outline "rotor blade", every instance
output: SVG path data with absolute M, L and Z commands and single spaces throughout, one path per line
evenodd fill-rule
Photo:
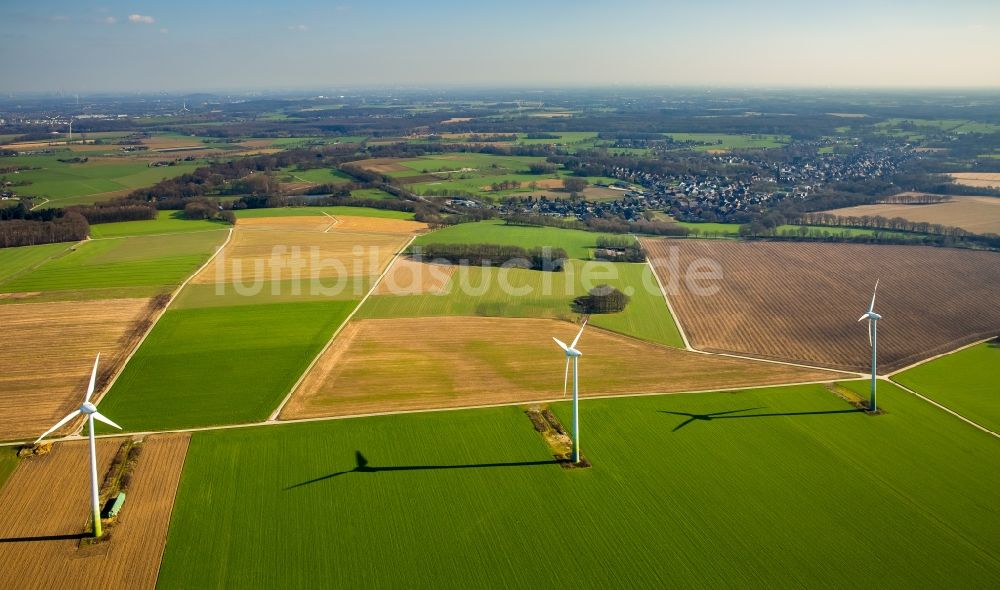
M 122 427 L 118 425 L 114 422 L 99 412 L 94 412 L 92 415 L 93 418 L 120 430 L 122 430 Z
M 100 353 L 98 353 L 93 367 L 92 373 L 87 391 L 84 402 L 89 402 L 95 388 L 97 371 L 99 361 L 100 357 Z
M 570 364 L 570 359 L 568 355 L 566 359 L 564 378 L 564 388 L 563 397 L 565 397 L 567 393 L 568 385 L 568 376 Z
M 873 344 L 873 340 L 872 336 L 873 328 L 873 323 L 870 319 L 868 325 L 868 332 L 869 342 L 870 348 Z
M 567 352 L 569 351 L 569 347 L 564 343 L 558 339 L 554 337 L 553 336 L 553 340 L 558 344 L 561 349 Z
M 869 317 L 869 313 L 865 313 L 858 319 L 858 323 L 859 322 Z
M 875 288 L 873 291 L 873 295 L 870 306 L 869 311 L 870 312 L 872 312 L 874 308 L 875 297 L 876 295 L 879 279 L 877 279 L 876 283 Z
M 570 346 L 570 348 L 575 349 L 577 344 L 580 339 L 585 328 L 587 324 L 587 320 L 584 320 L 580 330 Z
M 68 415 L 58 422 L 52 427 L 35 440 L 35 445 L 39 442 L 45 437 L 58 429 L 80 414 L 82 412 L 78 409 Z

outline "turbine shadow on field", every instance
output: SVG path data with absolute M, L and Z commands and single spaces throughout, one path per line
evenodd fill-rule
M 704 414 L 693 414 L 693 413 L 659 410 L 658 413 L 670 414 L 689 418 L 676 426 L 671 432 L 675 432 L 694 421 L 707 421 L 727 419 L 736 419 L 787 416 L 821 415 L 834 414 L 842 414 L 864 412 L 863 408 L 857 408 L 841 410 L 813 411 L 776 413 L 763 413 L 744 415 L 729 415 L 739 413 L 762 409 L 767 409 L 763 407 L 750 408 Z
M 90 533 L 76 533 L 74 534 L 69 534 L 47 535 L 22 537 L 0 538 L 0 543 L 36 542 L 43 541 L 77 540 L 92 536 Z
M 346 471 L 340 471 L 302 482 L 285 488 L 285 491 L 352 473 L 371 473 L 405 471 L 440 470 L 463 469 L 490 468 L 519 467 L 547 465 L 556 465 L 560 463 L 557 459 L 546 460 L 498 463 L 461 464 L 453 465 L 413 465 L 374 467 L 369 465 L 368 461 L 360 451 L 356 451 L 356 465 L 354 469 Z

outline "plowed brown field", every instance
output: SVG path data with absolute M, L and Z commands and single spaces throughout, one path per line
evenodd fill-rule
M 884 317 L 879 324 L 879 372 L 887 372 L 1000 332 L 1000 311 L 995 290 L 1000 283 L 1000 253 L 912 246 L 697 240 L 643 240 L 692 347 L 704 350 L 729 352 L 860 371 L 870 368 L 870 354 L 865 324 L 856 321 L 868 307 L 876 278 L 881 280 L 875 309 Z M 686 286 L 682 273 L 676 288 L 671 287 L 670 248 L 677 248 L 679 270 L 699 259 L 715 260 L 722 268 L 723 279 L 714 283 L 719 291 L 713 295 L 699 296 Z
M 0 440 L 34 439 L 81 403 L 96 353 L 102 353 L 101 375 L 109 376 L 119 368 L 142 335 L 134 333 L 142 321 L 151 311 L 148 299 L 121 299 L 76 302 L 26 303 L 0 306 L 0 329 L 3 337 L 4 359 L 0 376 Z M 61 430 L 67 432 L 80 422 L 75 422 Z
M 348 325 L 311 371 L 280 415 L 284 419 L 518 402 L 553 398 L 562 395 L 564 358 L 551 337 L 571 341 L 578 327 L 572 324 L 553 320 L 529 319 L 444 317 L 354 321 Z M 580 361 L 582 396 L 707 390 L 733 387 L 836 379 L 844 375 L 777 364 L 705 355 L 650 344 L 594 328 L 588 328 L 579 345 L 585 356 Z
M 91 588 L 151 588 L 155 585 L 175 495 L 189 441 L 189 434 L 174 434 L 148 437 L 135 469 L 124 507 L 104 542 L 81 548 L 78 541 L 89 521 L 89 482 L 87 445 L 85 441 L 56 444 L 49 455 L 23 460 L 0 492 L 0 586 L 7 588 L 64 588 L 73 590 Z M 104 474 L 121 440 L 105 440 L 98 443 L 98 473 Z

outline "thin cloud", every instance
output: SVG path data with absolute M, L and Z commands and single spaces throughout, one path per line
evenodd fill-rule
M 154 24 L 155 20 L 152 16 L 136 14 L 132 14 L 128 16 L 128 21 L 132 23 L 139 24 Z
M 113 25 L 117 23 L 118 21 L 117 17 L 113 16 L 108 16 L 103 18 L 98 21 L 108 25 Z
M 169 32 L 167 28 L 163 27 L 165 28 L 160 28 L 159 32 L 162 34 L 166 34 Z
M 292 25 L 288 26 L 288 30 L 301 32 L 308 31 L 308 27 L 306 25 L 302 24 L 297 24 L 299 25 Z

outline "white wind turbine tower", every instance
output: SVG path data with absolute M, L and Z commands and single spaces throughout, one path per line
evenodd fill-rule
M 583 355 L 576 347 L 577 344 L 586 326 L 586 319 L 579 332 L 570 345 L 568 346 L 558 339 L 553 337 L 553 339 L 565 353 L 566 361 L 564 379 L 564 396 L 565 396 L 568 383 L 569 367 L 572 358 L 573 364 L 573 436 L 572 459 L 573 463 L 579 463 L 580 454 L 579 431 L 579 386 L 578 363 L 579 357 Z
M 877 279 L 870 306 L 867 312 L 859 318 L 859 322 L 868 318 L 868 329 L 869 341 L 872 353 L 871 358 L 871 382 L 869 410 L 874 413 L 877 410 L 876 405 L 876 363 L 877 338 L 877 322 L 883 317 L 874 312 L 875 295 L 877 291 L 878 283 Z
M 35 441 L 35 445 L 48 435 L 79 415 L 83 414 L 87 416 L 89 431 L 90 467 L 91 477 L 91 495 L 94 524 L 94 537 L 100 537 L 102 533 L 101 526 L 96 461 L 94 426 L 95 419 L 121 430 L 121 427 L 99 412 L 94 404 L 90 400 L 95 388 L 96 376 L 100 356 L 98 352 L 92 372 L 89 384 L 83 404 L 77 409 L 58 422 Z

